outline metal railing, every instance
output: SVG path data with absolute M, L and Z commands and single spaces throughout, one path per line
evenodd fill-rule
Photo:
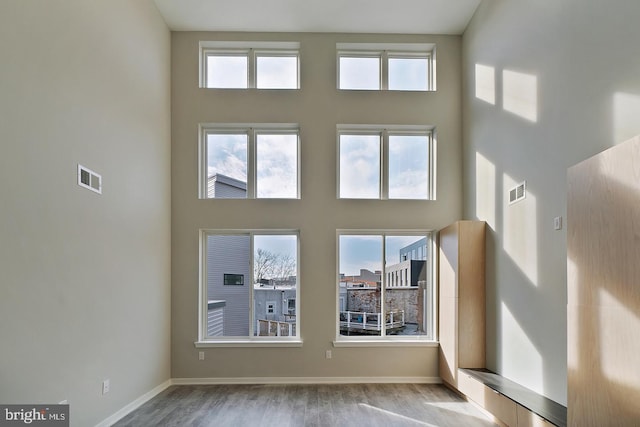
M 355 331 L 359 330 L 366 331 L 381 331 L 383 326 L 382 322 L 383 314 L 381 313 L 355 312 L 351 311 L 340 311 L 340 328 L 343 330 Z M 393 310 L 385 313 L 384 318 L 384 326 L 385 330 L 395 329 L 403 327 L 405 324 L 405 315 L 404 310 Z

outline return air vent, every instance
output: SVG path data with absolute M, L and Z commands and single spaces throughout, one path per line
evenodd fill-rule
M 512 188 L 509 192 L 509 204 L 512 204 L 517 202 L 525 198 L 526 196 L 526 181 L 525 181 Z
M 100 194 L 101 194 L 102 190 L 102 179 L 100 175 L 85 167 L 79 164 L 78 165 L 78 185 Z

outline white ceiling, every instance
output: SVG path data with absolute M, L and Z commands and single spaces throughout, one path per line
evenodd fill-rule
M 481 0 L 154 0 L 171 31 L 244 31 L 267 32 L 328 32 L 373 33 L 440 34 L 462 34 Z

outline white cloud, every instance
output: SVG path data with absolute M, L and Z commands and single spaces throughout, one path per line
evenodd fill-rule
M 342 135 L 340 141 L 340 196 L 346 198 L 379 198 L 380 168 L 380 159 L 379 155 L 380 143 L 380 139 L 378 135 Z
M 297 134 L 273 135 L 259 134 L 257 140 L 257 196 L 260 198 L 296 198 L 298 193 L 297 188 Z
M 243 134 L 211 134 L 207 136 L 208 176 L 218 173 L 229 176 L 244 182 L 247 182 L 247 136 Z

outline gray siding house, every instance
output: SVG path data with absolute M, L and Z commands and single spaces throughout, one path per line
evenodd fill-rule
M 207 198 L 246 198 L 247 188 L 247 184 L 244 182 L 219 173 L 208 177 L 207 182 Z
M 251 276 L 249 260 L 250 237 L 241 235 L 209 235 L 207 239 L 207 291 L 208 303 L 224 301 L 223 316 L 223 336 L 249 336 L 249 316 L 250 310 Z

